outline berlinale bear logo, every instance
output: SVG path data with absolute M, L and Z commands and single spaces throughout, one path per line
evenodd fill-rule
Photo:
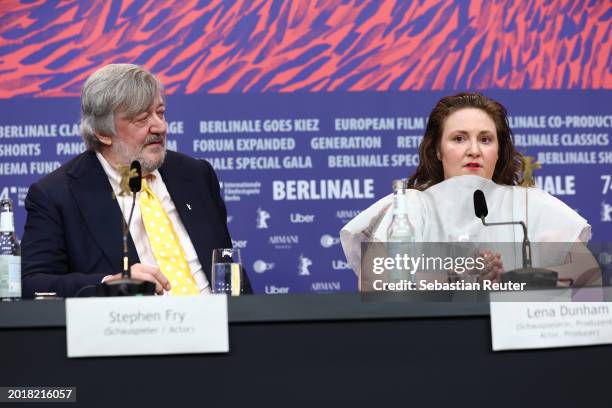
M 256 228 L 259 229 L 268 229 L 268 226 L 267 221 L 270 217 L 270 213 L 258 207 L 257 211 Z
M 602 208 L 601 213 L 601 220 L 604 222 L 612 222 L 612 205 L 602 202 L 601 204 Z
M 312 265 L 312 261 L 309 258 L 305 257 L 301 254 L 300 254 L 299 258 L 298 275 L 301 276 L 309 276 L 310 272 L 308 268 Z

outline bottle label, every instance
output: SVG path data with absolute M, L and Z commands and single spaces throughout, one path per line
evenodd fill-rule
M 0 255 L 0 298 L 21 298 L 21 257 L 12 255 Z
M 14 214 L 11 212 L 1 212 L 0 215 L 0 232 L 13 232 L 15 231 L 14 224 Z

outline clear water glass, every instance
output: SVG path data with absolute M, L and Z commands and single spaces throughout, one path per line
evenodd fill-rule
M 461 233 L 449 234 L 447 239 L 450 253 L 448 255 L 454 258 L 463 257 L 470 257 L 475 258 L 478 252 L 477 247 L 474 243 L 475 238 L 474 234 L 466 232 Z M 450 282 L 454 282 L 463 281 L 467 283 L 473 283 L 478 281 L 479 272 L 475 270 L 467 270 L 462 272 L 448 271 L 448 277 Z
M 212 281 L 212 293 L 225 294 L 233 296 L 237 296 L 243 293 L 244 289 L 244 275 L 241 263 L 241 259 L 240 250 L 235 248 L 221 248 L 213 250 L 212 257 L 212 265 L 211 269 Z

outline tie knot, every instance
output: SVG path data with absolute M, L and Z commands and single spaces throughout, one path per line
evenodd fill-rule
M 142 182 L 141 184 L 142 190 L 151 190 L 149 184 L 153 179 L 155 177 L 150 175 L 142 178 Z

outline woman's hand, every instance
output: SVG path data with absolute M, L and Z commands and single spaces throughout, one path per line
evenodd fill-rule
M 501 274 L 503 271 L 503 263 L 501 259 L 501 255 L 498 253 L 494 253 L 490 251 L 481 251 L 478 256 L 484 259 L 484 267 L 479 272 L 478 278 L 478 282 L 481 283 L 484 281 L 499 282 L 500 280 Z

